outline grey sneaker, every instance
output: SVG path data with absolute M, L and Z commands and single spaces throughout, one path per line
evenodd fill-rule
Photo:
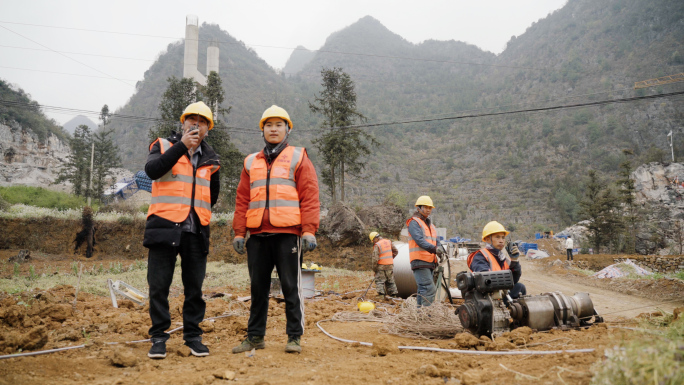
M 235 354 L 243 352 L 250 351 L 253 349 L 264 349 L 265 347 L 264 336 L 247 336 L 246 340 L 243 340 L 241 344 L 237 346 L 232 349 L 232 353 Z
M 286 345 L 285 350 L 287 353 L 301 353 L 302 349 L 301 348 L 300 337 L 298 336 L 288 336 L 288 341 Z

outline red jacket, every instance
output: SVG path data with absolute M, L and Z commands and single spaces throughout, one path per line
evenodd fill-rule
M 269 220 L 269 209 L 265 210 L 260 228 L 246 228 L 246 214 L 250 200 L 250 177 L 246 170 L 243 168 L 237 191 L 235 210 L 233 222 L 233 229 L 236 236 L 244 236 L 249 229 L 250 234 L 267 233 L 286 233 L 295 234 L 301 236 L 304 232 L 315 234 L 319 226 L 320 218 L 320 213 L 319 190 L 317 177 L 315 169 L 308 156 L 305 156 L 295 174 L 295 178 L 297 182 L 297 192 L 300 200 L 301 226 L 281 227 L 276 227 L 272 226 Z M 262 159 L 266 158 L 262 150 L 256 157 Z

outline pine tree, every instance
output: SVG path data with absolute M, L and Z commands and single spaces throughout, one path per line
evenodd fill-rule
M 165 138 L 169 136 L 172 131 L 177 130 L 180 125 L 180 118 L 184 110 L 188 105 L 197 101 L 198 95 L 195 82 L 190 78 L 185 78 L 179 79 L 174 76 L 167 78 L 168 86 L 162 97 L 159 107 L 161 121 L 154 128 L 150 129 L 149 136 L 150 142 L 160 137 Z
M 624 239 L 625 239 L 624 251 L 628 253 L 634 253 L 636 249 L 636 228 L 638 217 L 638 210 L 635 204 L 635 186 L 634 181 L 631 177 L 632 167 L 630 160 L 626 160 L 620 164 L 620 168 L 618 173 L 619 178 L 616 182 L 619 189 L 619 195 L 622 206 L 623 217 L 625 225 Z M 626 156 L 632 153 L 625 151 Z
M 238 186 L 245 156 L 241 153 L 230 139 L 230 134 L 224 122 L 225 116 L 229 114 L 231 108 L 225 108 L 222 106 L 225 96 L 225 92 L 222 86 L 222 81 L 219 75 L 215 71 L 211 71 L 207 79 L 207 85 L 200 88 L 201 94 L 198 96 L 203 99 L 206 104 L 212 108 L 215 125 L 205 140 L 216 152 L 220 158 L 221 166 L 220 174 L 221 188 L 220 198 L 221 206 L 227 209 L 234 207 L 237 187 Z
M 67 181 L 72 183 L 73 193 L 78 196 L 88 196 L 90 187 L 89 182 L 90 162 L 92 139 L 90 130 L 87 125 L 79 125 L 74 132 L 74 136 L 69 142 L 71 153 L 69 154 L 67 162 L 59 172 L 58 177 L 53 183 L 55 184 Z
M 379 144 L 373 136 L 358 128 L 348 127 L 353 125 L 356 121 L 367 121 L 366 117 L 357 111 L 355 86 L 349 75 L 343 72 L 341 68 L 325 69 L 321 70 L 323 91 L 314 99 L 314 103 L 309 102 L 309 108 L 314 113 L 323 115 L 324 120 L 320 126 L 325 129 L 331 129 L 313 141 L 327 167 L 322 172 L 322 180 L 329 188 L 334 204 L 337 200 L 337 189 L 339 188 L 341 201 L 345 201 L 345 176 L 348 174 L 352 176 L 359 176 L 365 165 L 361 157 L 371 154 L 371 146 Z
M 114 129 L 106 129 L 111 117 L 108 106 L 106 104 L 101 108 L 100 119 L 102 122 L 102 127 L 93 136 L 93 140 L 95 144 L 95 148 L 93 166 L 93 196 L 100 200 L 108 184 L 107 177 L 113 176 L 112 169 L 121 166 L 121 160 L 118 147 L 114 144 L 113 139 Z
M 613 191 L 600 181 L 595 170 L 589 170 L 589 180 L 585 187 L 585 197 L 580 203 L 580 214 L 582 218 L 588 221 L 587 227 L 589 234 L 588 238 L 590 243 L 595 249 L 598 254 L 602 246 L 614 246 L 617 237 L 623 226 L 618 210 L 618 200 Z

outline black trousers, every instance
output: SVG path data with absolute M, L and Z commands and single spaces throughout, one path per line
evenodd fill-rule
M 180 246 L 176 247 L 168 246 L 158 246 L 149 248 L 147 277 L 149 288 L 149 309 L 152 326 L 149 331 L 153 341 L 166 341 L 170 336 L 165 332 L 171 325 L 168 296 L 173 277 L 177 255 L 180 254 L 181 258 L 182 280 L 185 298 L 183 306 L 183 338 L 187 341 L 200 340 L 203 333 L 199 325 L 204 318 L 206 305 L 202 297 L 202 287 L 206 271 L 207 258 L 203 251 L 203 240 L 200 234 L 182 232 Z
M 567 253 L 567 260 L 573 260 L 573 256 L 572 249 L 566 249 Z
M 509 290 L 509 294 L 511 298 L 515 299 L 520 297 L 520 295 L 526 295 L 526 289 L 525 285 L 520 282 L 517 282 L 511 290 Z
M 304 329 L 304 304 L 301 287 L 301 258 L 300 237 L 293 234 L 274 234 L 267 236 L 254 235 L 247 240 L 246 247 L 248 258 L 248 267 L 251 284 L 251 304 L 248 325 L 248 336 L 265 336 L 269 303 L 269 297 L 272 271 L 275 266 L 279 277 L 286 305 L 286 333 L 290 336 L 302 336 Z

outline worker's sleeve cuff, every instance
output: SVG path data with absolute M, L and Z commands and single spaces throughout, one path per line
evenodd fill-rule
M 309 232 L 304 232 L 303 231 L 302 236 L 308 236 L 306 235 L 315 236 L 313 233 Z

